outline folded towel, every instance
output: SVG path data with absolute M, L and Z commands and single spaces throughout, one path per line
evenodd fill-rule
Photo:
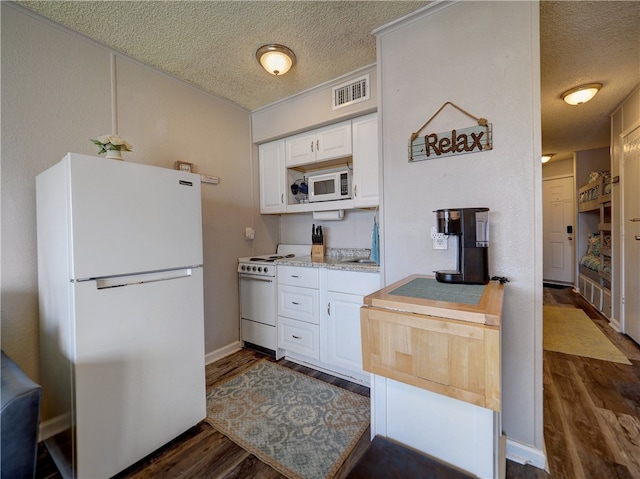
M 379 242 L 379 230 L 377 221 L 374 216 L 374 221 L 372 233 L 372 245 L 370 259 L 376 262 L 377 265 L 380 265 Z

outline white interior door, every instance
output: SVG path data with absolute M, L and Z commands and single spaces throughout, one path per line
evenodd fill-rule
M 623 138 L 622 178 L 623 196 L 623 223 L 622 227 L 623 241 L 623 254 L 622 258 L 623 272 L 623 302 L 624 332 L 640 344 L 640 207 L 640 126 Z
M 574 181 L 573 177 L 543 180 L 543 281 L 562 283 L 574 283 L 574 264 L 575 260 L 574 249 L 574 220 L 575 216 L 574 203 Z

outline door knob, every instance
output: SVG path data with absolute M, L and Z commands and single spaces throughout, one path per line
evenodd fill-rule
M 636 218 L 638 217 L 634 218 L 631 218 L 630 221 L 633 222 L 640 222 L 640 218 Z

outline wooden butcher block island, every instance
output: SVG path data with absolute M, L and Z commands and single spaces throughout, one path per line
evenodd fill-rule
M 468 285 L 440 283 L 430 276 L 413 275 L 365 297 L 361 313 L 363 368 L 372 373 L 499 412 L 501 397 L 501 345 L 500 334 L 504 285 L 494 280 L 485 285 Z

